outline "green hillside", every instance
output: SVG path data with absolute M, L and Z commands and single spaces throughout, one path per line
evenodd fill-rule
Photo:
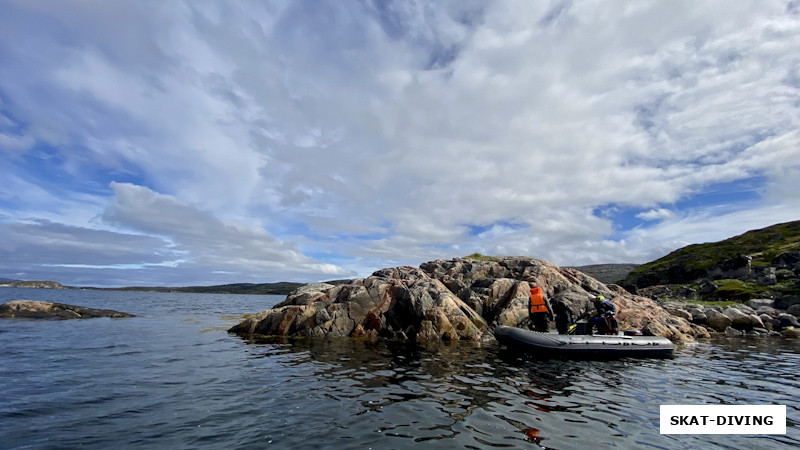
M 625 286 L 635 286 L 639 288 L 665 284 L 685 284 L 704 278 L 710 268 L 724 261 L 742 255 L 750 255 L 752 259 L 752 267 L 768 267 L 776 257 L 786 252 L 800 250 L 800 221 L 794 221 L 751 231 L 719 242 L 690 245 L 675 251 L 664 257 L 636 268 L 620 283 Z

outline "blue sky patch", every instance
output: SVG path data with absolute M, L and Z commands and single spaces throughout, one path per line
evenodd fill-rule
M 609 238 L 616 240 L 623 238 L 628 231 L 637 228 L 646 228 L 658 224 L 660 220 L 640 217 L 645 213 L 663 208 L 669 211 L 680 211 L 680 215 L 687 215 L 693 212 L 720 210 L 715 214 L 730 213 L 736 210 L 745 208 L 760 198 L 760 193 L 766 181 L 766 177 L 754 177 L 736 181 L 714 184 L 704 187 L 696 193 L 685 196 L 679 201 L 673 204 L 663 204 L 648 208 L 632 207 L 614 203 L 607 204 L 597 207 L 592 211 L 595 216 L 612 220 L 614 232 Z
M 482 235 L 492 230 L 501 231 L 514 231 L 524 229 L 529 225 L 507 221 L 497 221 L 486 225 L 465 225 L 468 229 L 468 235 L 473 237 Z

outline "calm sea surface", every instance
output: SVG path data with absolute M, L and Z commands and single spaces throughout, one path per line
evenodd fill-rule
M 46 300 L 136 313 L 139 318 L 42 321 L 0 319 L 0 448 L 436 448 L 553 448 L 557 449 L 642 448 L 668 449 L 683 448 L 787 448 L 800 446 L 800 342 L 776 339 L 722 340 L 681 348 L 675 360 L 567 361 L 539 361 L 502 351 L 495 345 L 460 344 L 421 348 L 398 343 L 369 343 L 351 340 L 284 342 L 248 341 L 225 332 L 244 315 L 265 309 L 284 299 L 278 296 L 258 296 L 49 290 L 0 288 L 0 303 L 14 299 Z M 660 404 L 787 404 L 787 434 L 774 436 L 716 435 L 659 435 Z

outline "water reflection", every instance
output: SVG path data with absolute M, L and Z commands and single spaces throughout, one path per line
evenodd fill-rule
M 380 417 L 372 433 L 417 441 L 459 440 L 466 445 L 495 446 L 554 443 L 556 438 L 566 444 L 562 448 L 596 441 L 598 433 L 607 436 L 608 443 L 628 436 L 619 429 L 620 420 L 639 423 L 639 414 L 626 414 L 627 407 L 618 401 L 621 396 L 607 394 L 618 389 L 618 379 L 632 364 L 627 362 L 561 361 L 557 360 L 533 361 L 512 353 L 498 350 L 496 346 L 464 343 L 420 347 L 397 342 L 372 343 L 347 339 L 337 340 L 278 340 L 257 341 L 252 357 L 260 357 L 287 351 L 293 355 L 292 365 L 313 363 L 315 389 L 326 390 L 325 396 L 337 402 L 356 401 L 361 408 L 352 414 L 374 422 Z
M 444 343 L 424 347 L 398 342 L 374 342 L 345 339 L 271 339 L 250 341 L 249 358 L 269 358 L 288 368 L 304 368 L 303 373 L 292 373 L 292 381 L 298 381 L 325 402 L 335 428 L 330 434 L 351 444 L 381 442 L 380 446 L 403 446 L 402 441 L 425 442 L 427 447 L 450 448 L 455 445 L 467 448 L 520 447 L 571 448 L 586 447 L 715 448 L 752 448 L 754 438 L 725 436 L 724 445 L 710 435 L 672 436 L 659 434 L 659 405 L 664 404 L 708 404 L 743 403 L 786 404 L 796 412 L 796 394 L 786 395 L 787 386 L 794 393 L 800 385 L 793 375 L 800 360 L 797 353 L 767 345 L 741 349 L 741 343 L 717 342 L 681 348 L 675 360 L 633 360 L 601 361 L 536 360 L 499 348 L 496 344 Z M 779 448 L 787 443 L 800 444 L 790 419 L 791 433 L 784 437 L 757 437 L 759 448 Z

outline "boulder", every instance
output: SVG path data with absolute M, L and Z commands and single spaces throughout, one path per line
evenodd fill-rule
M 686 310 L 687 306 L 685 303 L 673 302 L 669 302 L 661 306 L 667 311 L 667 312 L 674 316 L 682 318 L 688 321 L 693 321 L 693 314 Z
M 787 295 L 776 299 L 773 306 L 778 309 L 786 310 L 793 305 L 800 304 L 800 298 L 796 295 Z
M 0 305 L 0 318 L 18 318 L 41 319 L 79 319 L 103 317 L 117 318 L 134 317 L 134 315 L 117 311 L 105 309 L 97 309 L 65 304 L 42 301 L 24 300 L 15 300 Z
M 756 311 L 748 305 L 740 303 L 736 303 L 730 306 L 730 308 L 732 308 L 736 309 L 745 314 L 754 314 Z
M 772 266 L 781 269 L 786 269 L 796 271 L 800 268 L 800 251 L 789 251 L 782 254 L 773 259 Z
M 800 328 L 800 323 L 796 317 L 792 315 L 785 313 L 780 313 L 776 318 L 780 324 L 780 328 L 784 328 L 793 327 Z
M 668 328 L 664 325 L 660 323 L 656 322 L 647 322 L 641 329 L 642 334 L 646 336 L 662 336 L 668 333 Z
M 704 327 L 698 325 L 692 324 L 691 323 L 692 330 L 693 328 L 695 338 L 700 339 L 709 339 L 711 336 L 708 330 Z
M 780 321 L 775 318 L 771 315 L 767 314 L 760 314 L 759 317 L 763 324 L 766 329 L 771 331 L 777 329 L 781 328 Z
M 757 283 L 762 286 L 770 286 L 774 285 L 778 283 L 778 279 L 776 275 L 776 271 L 775 267 L 764 267 L 754 274 Z
M 765 328 L 765 325 L 759 316 L 754 314 L 750 314 L 749 316 L 750 322 L 749 327 L 752 328 L 761 328 L 761 329 Z
M 773 315 L 774 316 L 780 313 L 780 311 L 772 307 L 768 306 L 759 306 L 761 307 L 757 308 L 756 313 L 760 315 L 763 314 Z
M 720 332 L 724 331 L 731 325 L 732 321 L 729 317 L 714 309 L 709 309 L 706 311 L 707 319 L 707 324 L 713 329 Z
M 745 332 L 739 330 L 732 327 L 727 327 L 724 332 L 726 336 L 731 337 L 740 337 L 745 336 Z
M 707 281 L 702 282 L 699 287 L 698 289 L 701 294 L 708 294 L 712 293 L 718 289 L 716 285 L 710 281 L 706 280 Z
M 700 309 L 695 309 L 690 311 L 690 312 L 692 316 L 691 321 L 696 324 L 706 324 L 708 318 L 704 310 Z
M 800 304 L 796 304 L 789 307 L 786 312 L 796 317 L 800 317 Z
M 748 329 L 751 325 L 751 320 L 750 315 L 744 312 L 737 308 L 732 307 L 728 307 L 722 313 L 730 319 L 731 319 L 731 326 L 738 329 Z
M 677 289 L 677 293 L 680 297 L 688 299 L 696 299 L 698 296 L 697 290 L 689 287 L 687 286 L 682 286 Z
M 800 338 L 800 328 L 797 328 L 791 327 L 786 329 L 781 332 L 781 335 L 786 338 Z
M 762 307 L 773 307 L 774 301 L 775 300 L 769 299 L 750 299 L 747 305 L 756 310 L 757 310 Z
M 708 277 L 713 280 L 724 279 L 739 279 L 751 277 L 752 268 L 751 263 L 753 258 L 749 255 L 738 255 L 736 257 L 724 260 L 708 269 Z

